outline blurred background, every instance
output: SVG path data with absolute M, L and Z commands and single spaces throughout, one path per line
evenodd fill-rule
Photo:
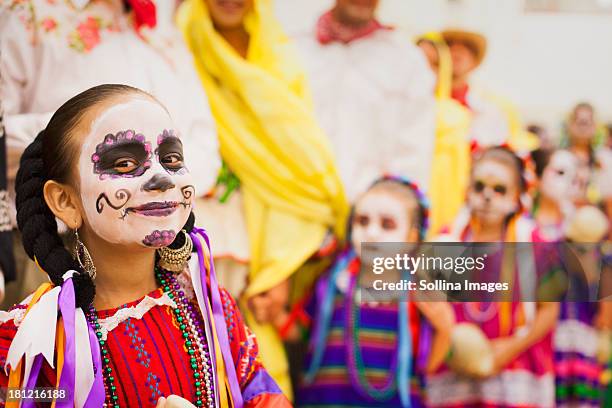
M 536 122 L 546 126 L 553 135 L 558 135 L 562 121 L 575 104 L 584 100 L 593 104 L 597 111 L 600 123 L 612 121 L 612 105 L 610 101 L 612 82 L 608 79 L 612 72 L 612 43 L 605 40 L 612 38 L 612 0 L 382 0 L 379 16 L 383 23 L 394 25 L 411 36 L 451 26 L 481 32 L 488 40 L 488 53 L 482 65 L 474 74 L 474 82 L 502 94 L 516 104 L 525 124 Z M 277 14 L 288 32 L 312 26 L 320 14 L 333 6 L 333 0 L 276 0 Z

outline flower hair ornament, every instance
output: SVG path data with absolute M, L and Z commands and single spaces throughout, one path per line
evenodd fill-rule
M 80 274 L 76 271 L 70 270 L 63 275 L 63 284 L 55 286 L 51 283 L 43 283 L 29 299 L 24 316 L 11 343 L 4 368 L 9 377 L 8 386 L 21 389 L 32 389 L 37 386 L 39 376 L 44 360 L 58 374 L 55 389 L 65 391 L 64 398 L 55 400 L 52 406 L 56 408 L 99 408 L 105 404 L 105 395 L 100 344 L 95 331 L 81 307 L 75 308 L 75 292 L 74 279 Z M 206 340 L 214 351 L 212 361 L 214 395 L 218 398 L 216 405 L 243 408 L 243 400 L 232 356 L 219 288 L 216 277 L 209 238 L 204 230 L 196 227 L 184 237 L 195 246 L 198 256 L 190 259 L 191 280 L 200 310 L 204 318 Z M 32 408 L 36 405 L 33 400 L 7 401 L 6 408 Z M 9 319 L 0 314 L 0 323 Z

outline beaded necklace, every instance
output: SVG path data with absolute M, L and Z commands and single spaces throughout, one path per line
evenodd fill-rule
M 393 359 L 390 366 L 389 371 L 382 387 L 378 388 L 372 385 L 368 380 L 365 373 L 365 367 L 360 342 L 360 307 L 354 300 L 357 284 L 357 274 L 352 271 L 345 304 L 346 320 L 347 354 L 348 370 L 352 384 L 362 395 L 370 397 L 378 401 L 384 401 L 390 399 L 397 392 L 398 362 L 398 352 L 393 353 Z M 399 348 L 400 338 L 396 342 L 396 350 Z M 398 305 L 400 309 L 403 305 Z
M 181 331 L 185 347 L 189 356 L 194 380 L 196 400 L 194 404 L 198 407 L 215 407 L 215 403 L 213 369 L 208 344 L 204 341 L 205 335 L 204 330 L 197 317 L 198 310 L 192 306 L 178 283 L 174 274 L 160 268 L 156 267 L 155 272 L 158 283 L 162 285 L 163 291 L 175 302 L 177 307 L 172 310 Z M 95 308 L 91 305 L 86 315 L 96 334 L 100 347 L 102 358 L 102 366 L 106 399 L 104 407 L 119 408 L 117 390 L 110 362 L 110 356 L 106 341 L 102 339 L 103 336 Z

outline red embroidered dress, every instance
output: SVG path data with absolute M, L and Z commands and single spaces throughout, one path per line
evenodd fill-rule
M 160 288 L 137 300 L 115 309 L 98 311 L 98 316 L 110 355 L 110 364 L 117 388 L 118 404 L 122 407 L 154 407 L 160 397 L 175 394 L 192 401 L 196 400 L 194 380 L 189 356 L 185 348 L 181 330 L 172 309 L 170 298 Z M 290 407 L 289 403 L 263 367 L 258 357 L 258 350 L 255 337 L 245 324 L 235 302 L 225 290 L 220 289 L 221 298 L 230 344 L 231 352 L 246 407 Z M 1 312 L 0 321 L 5 321 L 0 327 L 0 367 L 4 367 L 9 347 L 24 314 L 26 305 L 21 304 L 13 307 L 8 313 Z M 55 387 L 56 382 L 56 372 L 44 362 L 37 386 Z M 190 287 L 186 283 L 185 292 L 193 307 L 197 308 L 197 303 Z M 8 379 L 4 371 L 0 369 L 0 387 L 7 387 Z

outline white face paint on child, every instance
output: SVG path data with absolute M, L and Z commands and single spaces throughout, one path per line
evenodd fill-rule
M 188 218 L 195 192 L 191 175 L 183 162 L 183 147 L 171 119 L 163 107 L 151 100 L 135 96 L 133 100 L 109 107 L 92 124 L 89 134 L 84 138 L 78 164 L 80 193 L 87 221 L 93 231 L 104 240 L 114 244 L 135 245 L 156 248 L 169 245 L 180 231 Z
M 551 158 L 542 175 L 541 182 L 541 186 L 540 190 L 542 195 L 547 197 L 560 204 L 567 202 L 571 202 L 576 192 L 577 184 L 578 159 L 571 152 L 564 150 L 559 150 L 554 153 Z
M 494 160 L 484 160 L 477 163 L 473 171 L 471 184 L 468 190 L 467 201 L 473 216 L 478 220 L 486 224 L 493 225 L 503 223 L 506 217 L 517 210 L 519 206 L 520 189 L 516 181 L 516 174 L 510 167 Z
M 352 220 L 351 243 L 357 255 L 361 257 L 361 243 L 381 243 L 388 242 L 392 243 L 405 242 L 408 238 L 413 225 L 411 214 L 415 214 L 409 207 L 405 198 L 400 197 L 396 194 L 379 189 L 374 189 L 364 194 L 356 203 Z

